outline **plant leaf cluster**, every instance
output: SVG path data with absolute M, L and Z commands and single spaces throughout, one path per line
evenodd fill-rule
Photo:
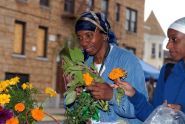
M 118 86 L 117 91 L 116 100 L 119 106 L 121 102 L 121 99 L 124 95 L 125 94 L 123 89 L 119 87 Z
M 81 87 L 85 89 L 85 83 L 83 78 L 83 74 L 85 73 L 89 73 L 96 83 L 97 82 L 102 82 L 103 84 L 103 79 L 97 74 L 95 69 L 92 63 L 92 67 L 88 67 L 84 61 L 84 56 L 81 50 L 77 48 L 72 49 L 68 48 L 64 48 L 64 54 L 62 54 L 63 66 L 64 75 L 68 81 L 67 87 L 67 91 L 64 93 L 65 99 L 65 103 L 67 107 L 66 114 L 67 120 L 69 124 L 82 124 L 90 119 L 96 119 L 97 121 L 96 116 L 98 116 L 98 108 L 99 108 L 105 111 L 108 111 L 109 107 L 107 101 L 100 100 L 96 101 L 91 95 L 88 91 L 84 90 L 79 96 L 76 95 L 76 91 L 74 90 L 78 87 Z

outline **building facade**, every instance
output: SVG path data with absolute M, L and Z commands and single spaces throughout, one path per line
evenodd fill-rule
M 160 69 L 162 67 L 163 63 L 164 54 L 163 53 L 163 42 L 166 37 L 165 32 L 164 34 L 163 30 L 160 25 L 153 11 L 152 11 L 145 23 L 144 28 L 145 29 L 144 36 L 144 53 L 143 60 L 148 63 L 154 66 L 155 68 Z
M 59 54 L 61 50 L 64 46 L 65 40 L 69 44 L 75 44 L 72 40 L 74 32 L 73 31 L 75 21 L 79 14 L 85 11 L 91 10 L 104 12 L 108 19 L 112 27 L 112 29 L 116 34 L 117 40 L 118 38 L 119 45 L 125 47 L 133 52 L 142 59 L 143 53 L 143 47 L 144 31 L 143 27 L 144 23 L 144 0 L 82 0 L 5 0 L 1 0 L 0 3 L 0 80 L 7 79 L 16 75 L 21 76 L 21 82 L 32 82 L 36 87 L 43 88 L 47 86 L 50 86 L 57 89 L 59 93 L 64 91 L 64 86 L 60 68 L 61 68 L 60 62 L 58 58 Z

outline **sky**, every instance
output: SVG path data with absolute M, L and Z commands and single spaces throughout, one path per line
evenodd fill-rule
M 185 17 L 185 0 L 145 0 L 145 21 L 149 15 L 152 9 L 154 12 L 154 13 L 160 24 L 163 29 L 164 33 L 166 34 L 168 27 L 171 23 L 178 19 L 178 18 Z M 164 42 L 163 46 L 164 50 L 167 42 L 167 37 Z

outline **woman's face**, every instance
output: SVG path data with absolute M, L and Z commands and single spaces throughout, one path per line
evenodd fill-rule
M 104 42 L 104 38 L 102 37 L 104 37 L 102 33 L 99 32 L 99 30 L 93 31 L 86 30 L 82 30 L 77 32 L 77 37 L 79 41 L 80 45 L 89 55 L 93 55 L 93 56 L 100 52 L 104 45 L 103 46 Z
M 177 61 L 181 59 L 185 60 L 185 34 L 184 34 L 173 29 L 168 29 L 168 30 L 167 34 L 169 39 L 166 47 L 169 51 L 170 54 L 172 58 L 173 59 Z

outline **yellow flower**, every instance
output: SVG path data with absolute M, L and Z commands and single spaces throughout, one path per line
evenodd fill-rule
M 19 124 L 19 122 L 18 118 L 14 117 L 10 118 L 10 119 L 6 121 L 6 124 Z
M 24 111 L 25 107 L 24 103 L 18 103 L 16 104 L 14 109 L 18 112 L 20 112 Z
M 86 86 L 90 86 L 92 83 L 93 79 L 89 73 L 85 73 L 84 75 L 83 73 L 83 78 L 85 82 Z
M 111 80 L 115 80 L 119 78 L 126 77 L 127 76 L 127 72 L 124 70 L 120 68 L 116 68 L 114 69 L 109 73 L 109 77 Z
M 6 90 L 6 89 L 9 85 L 8 81 L 4 81 L 0 82 L 0 92 L 2 92 Z
M 10 95 L 8 94 L 0 94 L 0 104 L 3 105 L 10 102 Z
M 56 91 L 55 91 L 51 88 L 47 87 L 45 90 L 45 93 L 49 95 L 51 97 L 53 97 L 57 95 Z
M 30 82 L 28 85 L 29 89 L 32 89 L 33 87 L 33 86 Z
M 21 87 L 22 87 L 23 91 L 24 90 L 27 88 L 27 84 L 25 83 L 23 83 Z
M 30 89 L 34 88 L 33 87 L 31 83 L 23 83 L 21 87 L 23 88 L 21 89 L 25 89 L 24 90 L 28 88 Z
M 37 121 L 41 121 L 44 117 L 44 113 L 42 109 L 36 108 L 31 110 L 31 114 L 34 120 L 35 119 Z
M 9 83 L 11 85 L 15 85 L 19 82 L 20 78 L 19 77 L 15 77 L 11 79 L 10 78 Z

